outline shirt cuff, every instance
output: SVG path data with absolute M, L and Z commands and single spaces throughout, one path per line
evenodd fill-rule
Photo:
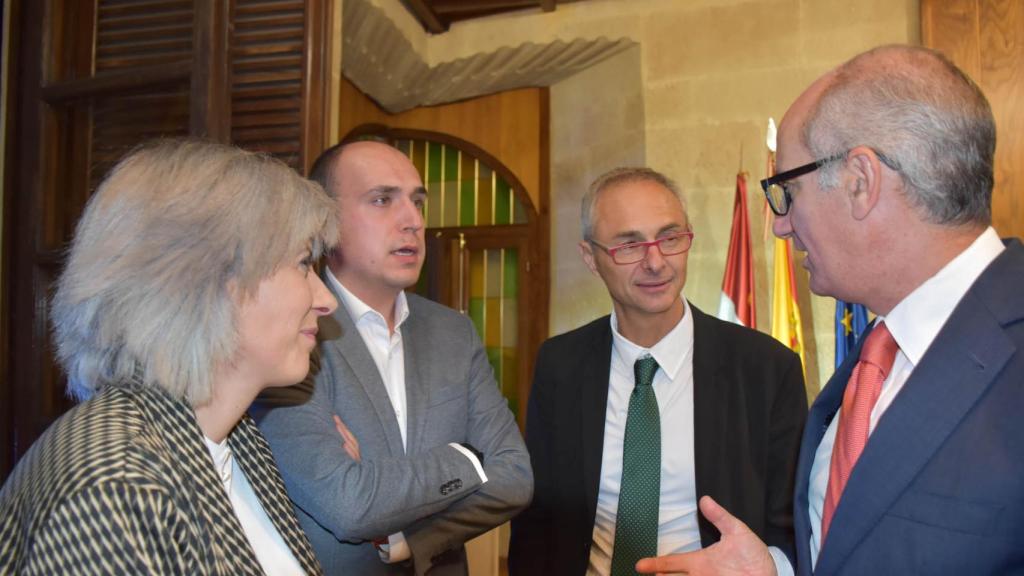
M 794 576 L 794 570 L 786 554 L 779 547 L 769 546 L 768 550 L 772 557 L 776 570 L 777 576 Z
M 404 561 L 410 558 L 411 554 L 410 550 L 402 532 L 399 532 L 388 536 L 388 543 L 376 547 L 381 560 L 386 563 L 396 563 Z
M 450 443 L 449 445 L 467 457 L 471 462 L 481 480 L 481 483 L 486 483 L 488 479 L 477 457 L 469 450 L 457 443 Z

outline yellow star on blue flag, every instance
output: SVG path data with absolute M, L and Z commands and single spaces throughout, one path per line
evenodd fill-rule
M 835 317 L 835 365 L 838 369 L 855 345 L 860 335 L 868 325 L 868 316 L 866 308 L 860 304 L 848 303 L 837 299 Z

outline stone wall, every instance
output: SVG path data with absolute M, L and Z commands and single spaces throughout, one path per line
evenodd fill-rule
M 919 43 L 919 0 L 598 0 L 560 5 L 552 14 L 531 10 L 456 24 L 446 33 L 430 37 L 417 32 L 397 0 L 371 0 L 377 7 L 392 13 L 427 63 L 434 65 L 509 46 L 589 38 L 629 38 L 639 46 L 552 86 L 551 129 L 552 298 L 550 325 L 552 333 L 559 333 L 611 310 L 600 283 L 581 266 L 575 246 L 578 240 L 578 202 L 582 191 L 599 172 L 618 164 L 644 162 L 678 180 L 687 195 L 696 238 L 690 258 L 686 295 L 695 305 L 712 314 L 717 309 L 730 231 L 735 175 L 741 169 L 749 173 L 749 208 L 754 245 L 759 329 L 769 330 L 772 243 L 765 241 L 764 201 L 757 183 L 766 171 L 765 129 L 770 115 L 778 121 L 792 100 L 817 76 L 867 48 L 886 43 Z M 807 349 L 815 358 L 809 362 L 808 391 L 811 396 L 832 372 L 834 300 L 809 295 L 798 255 L 797 273 Z

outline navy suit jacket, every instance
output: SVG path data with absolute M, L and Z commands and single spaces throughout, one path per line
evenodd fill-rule
M 817 575 L 850 574 L 1024 574 L 1024 245 L 1013 239 L 999 257 L 993 261 L 964 296 L 874 430 L 844 490 L 814 571 Z M 832 377 L 811 408 L 804 434 L 798 466 L 794 511 L 799 574 L 810 574 L 808 495 L 809 477 L 815 454 L 826 428 L 841 404 L 845 387 L 860 351 L 859 347 Z

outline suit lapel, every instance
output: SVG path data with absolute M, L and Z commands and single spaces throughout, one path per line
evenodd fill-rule
M 728 431 L 722 429 L 729 425 L 730 400 L 722 395 L 727 390 L 717 382 L 721 347 L 717 341 L 718 335 L 712 328 L 705 314 L 691 304 L 689 308 L 692 315 L 694 330 L 693 370 L 694 448 L 695 483 L 697 498 L 710 492 L 710 487 L 721 485 L 721 479 L 728 475 L 722 471 L 723 462 L 718 451 L 723 444 L 723 439 L 728 437 Z M 718 532 L 702 515 L 698 515 L 702 544 L 709 546 Z
M 577 399 L 581 402 L 580 435 L 580 445 L 582 453 L 584 491 L 588 526 L 592 526 L 595 519 L 603 455 L 603 443 L 607 404 L 612 348 L 612 337 L 609 316 L 597 321 L 596 327 L 578 359 L 580 372 L 575 379 L 570 373 L 571 385 L 566 406 Z
M 871 328 L 865 331 L 846 360 L 836 371 L 814 401 L 809 411 L 802 438 L 797 468 L 794 503 L 794 521 L 797 557 L 797 564 L 800 574 L 810 574 L 811 561 L 809 543 L 812 534 L 809 513 L 809 480 L 816 453 L 827 429 L 839 408 L 850 376 L 859 356 L 860 350 Z
M 357 383 L 353 388 L 360 389 L 367 397 L 376 414 L 391 454 L 396 456 L 405 454 L 396 416 L 385 386 L 375 363 L 352 318 L 344 305 L 340 294 L 334 291 L 330 282 L 326 282 L 340 303 L 332 317 L 336 324 L 331 331 L 322 323 L 325 334 L 323 345 L 328 347 L 342 359 Z M 339 379 L 346 379 L 343 374 Z
M 419 369 L 420 366 L 426 366 L 430 359 L 427 354 L 427 346 L 417 345 L 428 341 L 423 331 L 422 312 L 414 302 L 417 297 L 408 295 L 409 315 L 401 327 L 403 347 L 406 393 L 407 431 L 406 445 L 408 454 L 419 453 L 427 419 L 426 409 L 429 404 L 429 397 L 432 383 L 426 382 Z
M 999 281 L 998 267 L 995 263 L 963 298 L 873 432 L 849 480 L 835 514 L 830 532 L 816 570 L 825 575 L 838 569 L 856 546 L 876 524 L 885 512 L 904 491 L 997 377 L 1016 349 L 990 308 L 1007 288 L 991 285 Z

